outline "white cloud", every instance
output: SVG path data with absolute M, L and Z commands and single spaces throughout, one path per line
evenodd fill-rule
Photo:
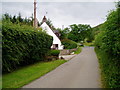
M 56 2 L 58 3 L 52 2 L 38 2 L 37 5 L 37 17 L 40 22 L 47 11 L 49 13 L 46 16 L 52 20 L 53 24 L 57 27 L 62 27 L 62 25 L 67 26 L 73 24 L 91 24 L 89 25 L 94 26 L 104 22 L 105 21 L 105 17 L 108 13 L 108 11 L 115 8 L 115 4 L 111 2 Z M 22 15 L 24 17 L 30 17 L 33 12 L 33 3 L 31 2 L 4 2 L 3 5 L 3 13 L 7 12 L 11 14 L 12 15 L 18 14 L 20 11 Z
M 119 0 L 36 0 L 38 2 L 115 2 L 116 1 L 117 2 Z M 2 2 L 33 2 L 34 0 L 2 0 Z

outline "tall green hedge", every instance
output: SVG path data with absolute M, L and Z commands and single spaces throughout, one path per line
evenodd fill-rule
M 96 38 L 95 42 L 97 55 L 98 55 L 101 68 L 102 74 L 104 85 L 105 87 L 110 88 L 120 88 L 120 8 L 117 9 L 113 11 L 111 11 L 111 12 L 108 16 L 106 22 L 102 25 L 101 29 L 103 29 L 96 37 Z
M 3 22 L 2 29 L 2 57 L 3 72 L 9 72 L 19 67 L 20 66 L 21 66 L 34 63 L 38 61 L 43 61 L 46 54 L 50 49 L 50 48 L 52 44 L 53 38 L 45 33 L 41 31 L 36 30 L 35 31 L 33 27 L 27 26 L 21 26 L 17 24 L 13 24 L 10 22 Z

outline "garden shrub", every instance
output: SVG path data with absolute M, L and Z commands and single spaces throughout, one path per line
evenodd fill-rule
M 59 59 L 60 50 L 51 50 L 47 53 L 46 57 L 46 61 L 50 61 Z
M 59 56 L 60 52 L 60 50 L 51 50 L 50 53 L 51 56 Z
M 2 29 L 2 58 L 3 58 L 2 60 L 3 72 L 9 72 L 19 67 L 20 66 L 21 66 L 34 63 L 38 61 L 43 61 L 46 53 L 49 51 L 52 44 L 52 39 L 53 41 L 52 37 L 41 31 L 36 30 L 35 31 L 33 27 L 23 25 L 21 26 L 17 24 L 13 24 L 10 22 L 3 22 Z
M 77 43 L 71 40 L 67 39 L 63 39 L 62 41 L 62 45 L 63 44 L 65 49 L 70 49 L 77 48 Z

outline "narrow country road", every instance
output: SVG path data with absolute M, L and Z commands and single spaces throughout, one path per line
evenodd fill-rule
M 82 50 L 82 52 L 69 61 L 63 64 L 54 70 L 45 75 L 38 79 L 34 81 L 29 84 L 24 86 L 23 88 L 100 88 L 101 83 L 100 82 L 100 73 L 98 64 L 98 60 L 94 51 L 94 47 L 84 47 Z

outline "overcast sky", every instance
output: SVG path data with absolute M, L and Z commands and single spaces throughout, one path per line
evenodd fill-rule
M 72 24 L 90 24 L 92 27 L 104 22 L 106 20 L 106 16 L 108 13 L 108 11 L 115 9 L 115 0 L 109 0 L 109 3 L 108 0 L 104 0 L 104 2 L 100 0 L 89 0 L 89 3 L 88 0 L 69 0 L 65 2 L 62 0 L 61 1 L 57 0 L 52 0 L 55 2 L 48 2 L 51 0 L 44 0 L 45 1 L 43 2 L 39 2 L 43 0 L 37 0 L 37 18 L 40 22 L 45 14 L 48 19 L 49 17 L 55 27 L 58 28 L 56 27 L 62 28 L 62 25 L 64 25 L 64 27 L 67 27 Z M 24 17 L 30 17 L 32 15 L 33 11 L 33 0 L 26 0 L 25 2 L 18 0 L 5 0 L 3 1 L 2 2 L 2 13 L 6 13 L 6 12 L 12 15 L 16 15 L 20 12 L 23 18 Z M 48 12 L 48 14 L 45 13 Z M 60 2 L 57 2 L 58 1 Z

